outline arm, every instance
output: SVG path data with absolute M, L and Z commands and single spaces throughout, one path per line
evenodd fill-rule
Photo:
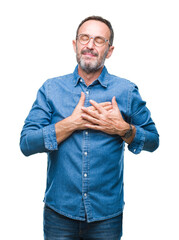
M 72 115 L 60 121 L 55 124 L 51 124 L 51 120 L 53 113 L 49 103 L 48 102 L 48 98 L 46 88 L 46 84 L 44 84 L 38 92 L 36 100 L 32 107 L 32 108 L 25 122 L 21 135 L 20 144 L 21 150 L 24 155 L 28 156 L 32 154 L 51 151 L 58 150 L 58 145 L 72 134 L 76 130 L 84 129 L 84 123 L 87 123 L 81 118 L 80 111 L 81 113 L 81 108 L 84 104 L 85 98 L 85 94 L 81 92 L 81 97 Z
M 90 109 L 82 107 L 82 109 L 84 113 L 82 115 L 83 119 L 87 120 L 89 123 L 86 124 L 86 127 L 89 128 L 96 130 L 99 130 L 112 135 L 116 134 L 120 136 L 121 136 L 126 143 L 130 144 L 133 140 L 135 136 L 136 130 L 135 126 L 132 126 L 132 135 L 128 138 L 127 139 L 123 137 L 128 130 L 130 129 L 130 125 L 126 122 L 124 120 L 118 107 L 115 96 L 114 98 L 113 96 L 112 103 L 112 109 L 108 111 L 107 111 L 99 104 L 92 100 L 90 100 L 90 102 L 94 107 L 97 111 L 95 112 L 90 110 Z
M 128 149 L 132 152 L 136 154 L 140 153 L 142 149 L 143 150 L 151 152 L 155 151 L 158 148 L 159 144 L 159 135 L 156 128 L 155 124 L 151 118 L 151 114 L 149 110 L 146 106 L 146 102 L 142 100 L 142 99 L 139 93 L 137 86 L 134 85 L 132 90 L 131 93 L 131 97 L 129 119 L 130 123 L 135 126 L 136 130 L 136 134 L 131 144 L 129 144 Z
M 86 108 L 82 108 L 83 112 L 82 117 L 86 120 L 90 122 L 90 124 L 86 124 L 86 127 L 96 130 L 99 130 L 109 134 L 118 134 L 128 145 L 129 150 L 134 153 L 137 154 L 144 150 L 152 152 L 158 148 L 159 144 L 159 136 L 157 131 L 155 125 L 150 116 L 150 112 L 145 105 L 146 104 L 141 98 L 137 88 L 134 84 L 133 86 L 132 84 L 133 90 L 129 92 L 131 93 L 129 105 L 130 107 L 130 111 L 128 114 L 128 123 L 124 121 L 121 114 L 114 96 L 112 102 L 112 109 L 108 112 L 97 103 L 91 100 L 90 102 L 99 112 L 93 112 Z M 133 129 L 131 137 L 127 139 L 123 138 L 124 134 L 129 130 L 129 123 L 131 124 Z
M 90 123 L 88 121 L 83 119 L 82 116 L 83 110 L 82 112 L 82 108 L 84 105 L 85 99 L 85 95 L 82 91 L 81 93 L 81 97 L 78 103 L 71 116 L 55 124 L 55 127 L 57 142 L 59 144 L 72 134 L 74 131 L 78 130 L 82 130 L 87 129 L 87 127 L 86 125 Z M 108 111 L 112 109 L 112 106 L 110 102 L 105 102 L 98 104 L 106 110 L 104 111 Z M 91 106 L 89 107 L 87 107 L 87 109 L 93 112 L 95 112 L 95 108 Z
M 20 146 L 22 153 L 27 156 L 37 153 L 48 152 L 58 150 L 58 144 L 59 144 L 71 135 L 74 131 L 78 130 L 82 130 L 86 128 L 84 125 L 88 122 L 81 118 L 82 111 L 81 108 L 84 104 L 85 98 L 85 94 L 81 92 L 81 97 L 78 103 L 71 116 L 68 117 L 60 121 L 55 124 L 51 124 L 51 120 L 53 113 L 52 109 L 49 103 L 47 92 L 46 87 L 47 89 L 46 82 L 38 92 L 37 97 L 28 116 L 25 121 L 23 129 L 21 133 Z M 107 110 L 111 110 L 111 103 L 106 102 L 100 104 Z M 92 106 L 88 108 L 94 111 L 95 110 Z
M 52 110 L 50 105 L 48 101 L 48 97 L 46 89 L 47 87 L 47 81 L 39 90 L 35 101 L 25 121 L 21 134 L 20 142 L 20 146 L 22 153 L 26 156 L 28 156 L 32 154 L 44 152 L 48 152 L 57 149 L 57 144 L 56 139 L 55 128 L 54 124 L 51 124 Z
M 81 97 L 78 103 L 71 116 L 68 117 L 63 120 L 56 123 L 55 126 L 56 135 L 57 143 L 59 144 L 71 135 L 74 131 L 78 130 L 82 130 L 85 129 L 84 123 L 85 125 L 86 121 L 81 118 L 81 113 L 82 113 L 81 109 L 83 105 L 84 106 L 85 99 L 85 95 L 82 91 L 81 96 Z

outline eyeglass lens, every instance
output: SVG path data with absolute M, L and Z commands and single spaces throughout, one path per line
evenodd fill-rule
M 85 45 L 86 44 L 89 42 L 91 37 L 89 35 L 85 34 L 82 34 L 78 36 L 80 43 Z M 96 46 L 100 46 L 104 45 L 106 41 L 105 40 L 103 37 L 97 36 L 93 38 L 94 43 Z

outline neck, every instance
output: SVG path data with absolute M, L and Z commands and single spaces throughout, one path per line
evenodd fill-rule
M 84 80 L 87 86 L 88 86 L 94 82 L 100 75 L 103 69 L 103 66 L 95 72 L 90 73 L 86 73 L 86 72 L 82 70 L 80 66 L 78 66 L 78 73 Z

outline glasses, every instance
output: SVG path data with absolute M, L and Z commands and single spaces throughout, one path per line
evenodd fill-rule
M 93 40 L 93 44 L 94 42 L 95 46 L 100 47 L 104 46 L 106 42 L 109 42 L 109 46 L 110 44 L 109 40 L 108 40 L 101 36 L 97 36 L 93 37 L 88 34 L 81 34 L 77 36 L 77 38 L 82 45 L 85 45 L 89 43 L 92 38 Z

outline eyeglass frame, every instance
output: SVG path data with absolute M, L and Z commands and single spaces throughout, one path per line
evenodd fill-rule
M 109 46 L 111 46 L 111 44 L 109 40 L 104 38 L 103 36 L 91 36 L 88 34 L 79 34 L 76 39 L 77 40 L 79 40 L 79 37 L 82 35 L 87 35 L 89 38 L 88 42 L 84 44 L 79 41 L 82 45 L 85 45 L 89 43 L 91 39 L 93 39 L 93 43 L 96 47 L 100 47 L 104 46 L 106 42 L 109 42 Z M 94 40 L 96 37 L 100 37 L 101 38 L 105 40 L 103 41 L 105 41 L 103 45 L 99 46 L 96 45 Z

